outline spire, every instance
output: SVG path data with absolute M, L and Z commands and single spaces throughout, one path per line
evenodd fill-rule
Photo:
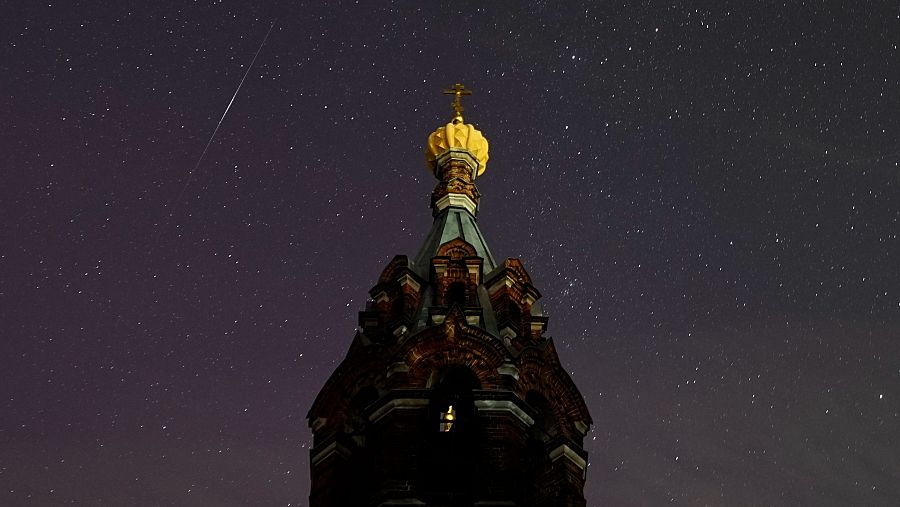
M 478 227 L 475 220 L 481 195 L 475 184 L 475 179 L 484 173 L 488 159 L 488 141 L 474 126 L 463 122 L 461 96 L 471 95 L 472 91 L 457 83 L 450 89 L 442 91 L 446 95 L 454 95 L 453 107 L 454 115 L 450 123 L 438 128 L 429 136 L 425 152 L 426 164 L 438 181 L 431 195 L 431 207 L 435 220 L 431 230 L 415 261 L 418 269 L 425 271 L 441 246 L 455 239 L 460 239 L 472 246 L 479 257 L 483 258 L 487 269 L 492 271 L 496 264 Z

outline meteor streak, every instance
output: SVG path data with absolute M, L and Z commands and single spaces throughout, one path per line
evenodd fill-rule
M 181 198 L 192 180 L 193 176 L 206 154 L 220 127 L 236 98 L 236 97 L 245 81 L 265 43 L 277 21 L 273 21 L 253 57 L 220 119 L 208 140 L 200 156 L 189 173 L 184 185 L 178 195 L 173 199 L 165 204 L 167 209 L 173 200 L 177 200 Z

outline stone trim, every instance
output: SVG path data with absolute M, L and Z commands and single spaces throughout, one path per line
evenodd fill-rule
M 476 178 L 481 165 L 480 162 L 472 152 L 464 148 L 452 147 L 439 154 L 436 158 L 437 175 L 440 169 L 449 164 L 451 160 L 458 160 L 462 161 L 468 166 L 471 171 L 471 176 L 473 182 Z
M 549 458 L 554 462 L 562 457 L 564 457 L 568 459 L 582 470 L 585 470 L 587 465 L 586 461 L 577 453 L 566 444 L 561 444 L 560 446 L 550 451 Z
M 510 326 L 506 326 L 500 330 L 500 337 L 506 340 L 511 340 L 517 336 L 517 334 Z
M 508 274 L 497 279 L 491 283 L 488 287 L 488 292 L 493 295 L 497 290 L 504 286 L 512 288 L 516 281 Z
M 311 466 L 315 466 L 332 455 L 337 454 L 348 455 L 349 451 L 344 446 L 339 444 L 335 441 L 332 442 L 320 450 L 314 450 L 310 460 Z
M 574 422 L 574 424 L 577 430 L 584 436 L 586 436 L 589 430 L 590 427 L 591 426 L 583 421 L 579 420 Z
M 405 273 L 399 277 L 397 281 L 401 286 L 410 285 L 417 293 L 421 287 L 420 283 L 413 278 L 409 273 Z
M 530 426 L 534 424 L 534 420 L 514 402 L 509 400 L 475 400 L 474 404 L 477 410 L 488 412 L 509 412 L 521 421 L 525 426 Z
M 419 505 L 423 506 L 427 504 L 417 499 L 413 498 L 406 498 L 404 499 L 394 499 L 388 500 L 379 504 L 378 503 L 378 507 L 384 507 L 404 505 Z
M 401 373 L 405 373 L 409 371 L 409 367 L 406 363 L 402 361 L 398 361 L 391 364 L 387 370 L 386 377 L 389 378 L 395 374 Z
M 435 202 L 435 208 L 439 211 L 451 206 L 462 207 L 467 210 L 470 214 L 475 215 L 477 207 L 476 203 L 470 198 L 467 195 L 455 193 L 449 193 L 442 197 Z
M 497 372 L 501 375 L 507 375 L 512 377 L 516 380 L 520 379 L 519 378 L 519 371 L 517 367 L 511 363 L 505 363 L 497 368 Z
M 327 418 L 319 417 L 310 422 L 310 427 L 313 432 L 315 432 L 322 428 L 327 422 Z
M 381 419 L 389 413 L 396 409 L 418 409 L 426 406 L 429 404 L 429 400 L 424 398 L 399 398 L 388 401 L 369 416 L 369 420 L 374 423 Z

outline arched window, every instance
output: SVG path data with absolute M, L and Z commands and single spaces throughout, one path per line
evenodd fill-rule
M 464 282 L 458 281 L 450 284 L 446 290 L 445 299 L 445 306 L 450 307 L 455 304 L 465 309 L 466 303 L 466 286 Z
M 478 468 L 479 450 L 477 443 L 480 429 L 474 404 L 474 391 L 481 388 L 477 375 L 464 366 L 452 366 L 439 373 L 432 389 L 428 424 L 430 435 L 430 446 L 423 456 L 427 460 L 423 468 L 426 478 L 428 504 L 453 505 L 470 503 L 480 492 L 479 480 L 474 471 Z
M 436 421 L 438 430 L 443 433 L 464 431 L 474 417 L 474 404 L 472 391 L 480 388 L 480 383 L 476 375 L 470 370 L 463 366 L 451 366 L 440 375 L 432 396 L 433 405 L 437 410 L 438 417 Z
M 415 310 L 415 300 L 410 294 L 398 294 L 392 302 L 391 317 L 394 321 L 401 320 L 406 320 L 411 317 Z

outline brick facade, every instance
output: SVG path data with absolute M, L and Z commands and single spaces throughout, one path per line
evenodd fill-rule
M 398 255 L 388 265 L 370 293 L 372 299 L 359 316 L 359 328 L 345 358 L 322 389 L 308 415 L 315 441 L 311 451 L 312 483 L 310 499 L 311 507 L 406 505 L 453 506 L 488 505 L 521 506 L 584 506 L 583 489 L 588 458 L 581 442 L 592 421 L 580 393 L 560 363 L 552 340 L 544 335 L 548 322 L 537 303 L 540 295 L 518 258 L 495 264 L 473 219 L 480 196 L 474 184 L 476 159 L 458 150 L 439 156 L 435 172 L 439 182 L 431 198 L 436 223 L 416 261 Z

